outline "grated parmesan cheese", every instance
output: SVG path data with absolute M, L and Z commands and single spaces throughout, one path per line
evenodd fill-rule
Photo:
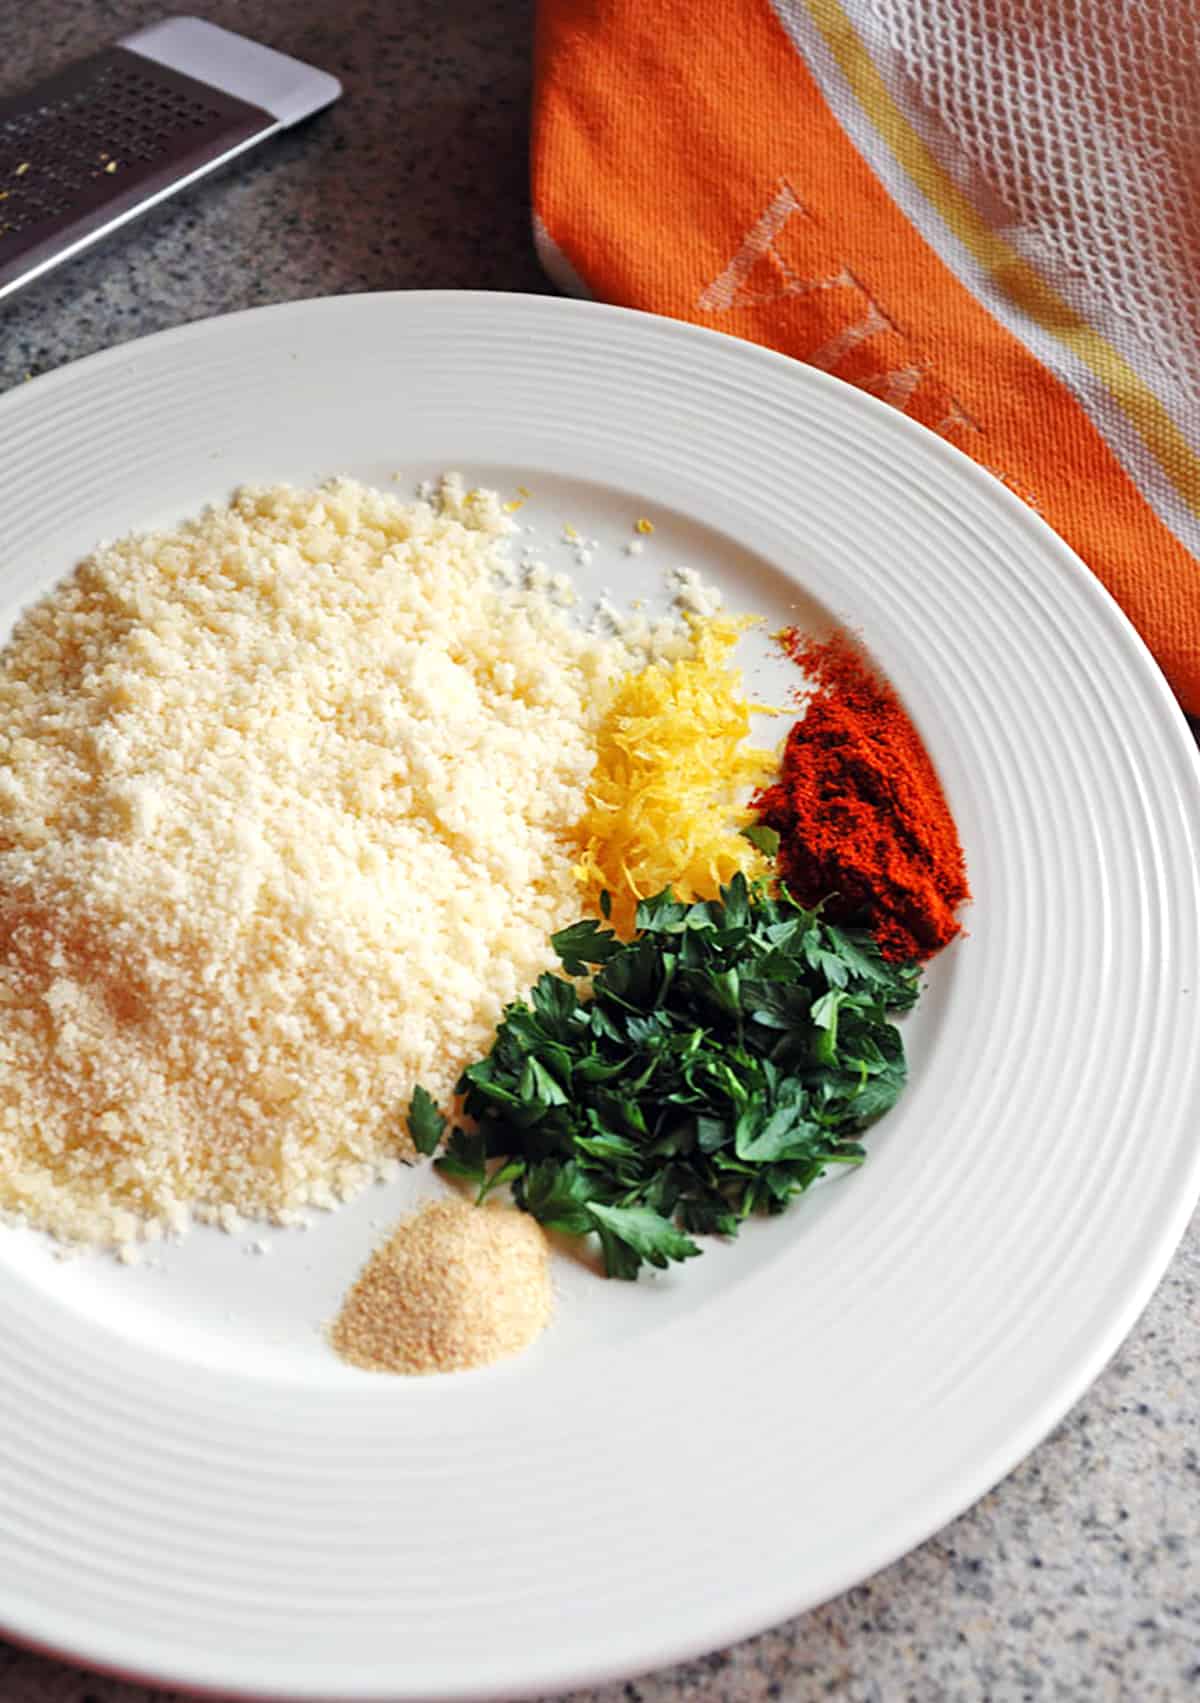
M 680 609 L 706 618 L 715 616 L 722 606 L 722 595 L 718 587 L 704 583 L 696 569 L 679 565 L 668 574 L 668 582 L 672 591 L 674 604 Z
M 633 650 L 574 629 L 546 597 L 502 585 L 504 536 L 516 528 L 497 497 L 447 480 L 438 507 L 339 481 L 321 490 L 250 490 L 182 527 L 105 546 L 21 619 L 0 661 L 0 1210 L 71 1241 L 122 1246 L 199 1216 L 235 1229 L 246 1217 L 304 1223 L 303 1208 L 333 1208 L 407 1151 L 401 1113 L 417 1079 L 443 1099 L 466 1061 L 484 1051 L 503 1008 L 554 962 L 548 936 L 578 913 L 568 833 L 581 814 L 605 697 Z

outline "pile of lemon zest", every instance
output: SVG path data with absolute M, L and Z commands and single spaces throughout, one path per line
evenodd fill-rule
M 745 699 L 740 671 L 730 666 L 730 654 L 751 618 L 693 617 L 691 653 L 670 663 L 656 663 L 618 682 L 598 733 L 597 757 L 578 834 L 580 852 L 575 872 L 590 907 L 598 911 L 601 892 L 611 893 L 613 926 L 624 935 L 632 930 L 637 901 L 670 885 L 683 901 L 714 897 L 739 872 L 751 879 L 766 874 L 766 860 L 738 831 L 754 818 L 745 803 L 749 793 L 775 773 L 776 756 L 748 744 L 752 715 L 782 712 Z

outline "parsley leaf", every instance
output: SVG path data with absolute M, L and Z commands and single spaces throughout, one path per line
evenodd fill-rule
M 670 1220 L 645 1206 L 617 1207 L 590 1201 L 587 1210 L 599 1232 L 610 1274 L 635 1278 L 640 1262 L 645 1261 L 659 1268 L 665 1268 L 671 1260 L 679 1261 L 700 1255 L 701 1251 L 687 1235 L 676 1229 Z M 631 1267 L 614 1271 L 614 1266 Z
M 603 964 L 618 954 L 621 949 L 621 943 L 615 934 L 592 919 L 586 919 L 557 932 L 551 938 L 551 942 L 568 975 L 584 976 L 588 973 L 589 966 Z
M 777 831 L 764 824 L 753 824 L 740 829 L 740 834 L 768 858 L 774 859 L 779 850 L 780 836 Z
M 441 1113 L 432 1097 L 424 1087 L 418 1084 L 414 1088 L 408 1114 L 409 1133 L 418 1152 L 424 1155 L 431 1155 L 436 1149 L 442 1137 L 446 1122 L 445 1116 Z
M 435 1162 L 435 1167 L 445 1175 L 462 1178 L 483 1187 L 487 1180 L 485 1139 L 481 1131 L 466 1131 L 456 1126 L 444 1152 Z

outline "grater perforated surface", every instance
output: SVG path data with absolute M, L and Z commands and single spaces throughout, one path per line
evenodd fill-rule
M 113 47 L 16 97 L 0 102 L 0 296 L 61 257 L 278 126 L 267 112 L 125 49 Z

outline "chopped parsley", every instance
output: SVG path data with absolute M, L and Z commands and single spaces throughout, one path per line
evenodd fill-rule
M 668 890 L 638 905 L 634 937 L 625 942 L 598 921 L 583 920 L 552 937 L 567 977 L 544 973 L 526 1001 L 508 1006 L 489 1054 L 467 1068 L 458 1084 L 467 1125 L 455 1125 L 437 1165 L 445 1174 L 471 1180 L 482 1197 L 507 1183 L 517 1204 L 551 1230 L 598 1236 L 609 1276 L 634 1279 L 644 1263 L 660 1268 L 698 1255 L 694 1234 L 733 1236 L 751 1213 L 777 1213 L 833 1165 L 858 1165 L 866 1155 L 856 1137 L 894 1103 L 906 1079 L 903 1043 L 889 1015 L 912 1007 L 918 995 L 919 968 L 886 962 L 867 931 L 835 927 L 783 895 L 773 897 L 738 875 L 716 900 L 682 903 Z M 410 1107 L 410 1131 L 420 1152 L 434 1151 L 447 1120 L 420 1087 Z

